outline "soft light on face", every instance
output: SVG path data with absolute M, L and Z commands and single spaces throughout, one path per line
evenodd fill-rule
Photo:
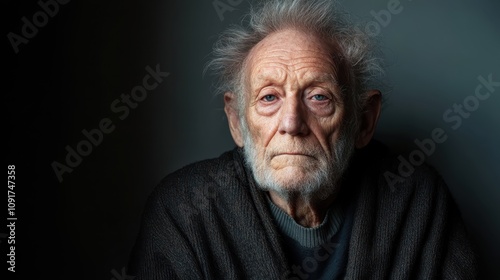
M 314 36 L 292 29 L 288 29 L 271 34 L 254 47 L 250 53 L 247 62 L 247 85 L 246 106 L 241 121 L 246 159 L 251 167 L 258 185 L 267 190 L 274 190 L 286 198 L 290 193 L 297 193 L 307 197 L 318 194 L 322 196 L 327 195 L 334 191 L 336 183 L 345 169 L 353 150 L 353 135 L 343 135 L 346 118 L 345 108 L 339 86 L 335 80 L 336 67 L 326 46 Z

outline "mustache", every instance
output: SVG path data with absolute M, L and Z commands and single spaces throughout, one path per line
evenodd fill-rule
M 286 147 L 277 147 L 266 151 L 266 157 L 270 159 L 276 156 L 283 155 L 302 155 L 311 157 L 315 158 L 324 157 L 326 154 L 320 146 L 316 145 L 293 145 Z

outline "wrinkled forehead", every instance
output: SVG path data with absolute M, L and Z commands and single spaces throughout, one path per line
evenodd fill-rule
M 315 79 L 319 80 L 332 79 L 337 83 L 337 80 L 342 80 L 343 64 L 341 57 L 340 48 L 332 42 L 327 43 L 325 39 L 313 34 L 304 32 L 296 29 L 288 29 L 275 32 L 266 37 L 253 47 L 248 56 L 245 62 L 245 69 L 247 82 L 257 80 L 263 80 L 271 78 L 276 79 L 284 79 L 285 74 L 293 72 L 300 79 L 308 80 Z

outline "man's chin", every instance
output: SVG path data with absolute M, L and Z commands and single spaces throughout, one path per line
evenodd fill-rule
M 294 167 L 287 167 L 273 172 L 272 180 L 264 183 L 266 189 L 275 191 L 281 193 L 287 193 L 306 194 L 310 194 L 320 190 L 322 185 L 326 184 L 325 179 L 318 175 L 320 174 L 313 174 L 313 172 L 304 170 L 302 168 Z
M 288 189 L 296 189 L 302 186 L 307 185 L 311 183 L 311 181 L 315 181 L 315 175 L 313 170 L 308 170 L 301 167 L 295 166 L 288 166 L 277 170 L 273 170 L 272 175 L 275 181 L 285 188 Z

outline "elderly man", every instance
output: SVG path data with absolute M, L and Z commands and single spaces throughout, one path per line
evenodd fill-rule
M 368 37 L 348 23 L 336 7 L 329 1 L 282 0 L 268 1 L 250 13 L 248 26 L 231 28 L 215 44 L 214 58 L 209 65 L 219 75 L 230 131 L 237 147 L 217 158 L 189 165 L 166 177 L 151 195 L 131 263 L 132 274 L 141 279 L 458 279 L 474 279 L 477 275 L 477 261 L 457 209 L 441 178 L 429 167 L 421 166 L 409 177 L 400 179 L 395 186 L 389 185 L 386 174 L 397 174 L 398 161 L 391 157 L 382 145 L 372 139 L 381 108 L 381 93 L 373 87 L 381 69 Z

